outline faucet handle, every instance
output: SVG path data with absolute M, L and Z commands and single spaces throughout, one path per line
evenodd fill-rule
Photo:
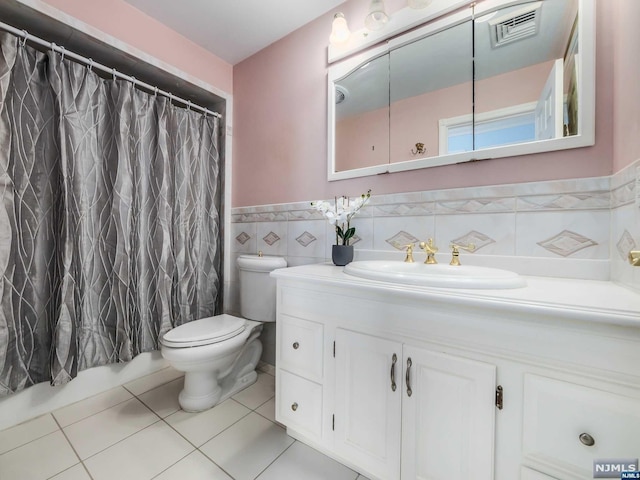
M 452 251 L 452 257 L 450 265 L 457 266 L 461 265 L 459 258 L 459 249 L 465 250 L 469 252 L 472 252 L 476 250 L 476 246 L 472 243 L 467 245 L 455 244 L 451 244 L 450 247 Z
M 433 238 L 429 238 L 427 242 L 420 242 L 419 246 L 427 253 L 427 257 L 424 263 L 429 264 L 436 264 L 437 262 L 435 259 L 435 253 L 437 253 L 439 249 L 435 244 Z
M 408 244 L 405 246 L 407 253 L 404 262 L 408 263 L 412 263 L 414 262 L 413 255 L 413 251 L 414 245 L 412 244 Z

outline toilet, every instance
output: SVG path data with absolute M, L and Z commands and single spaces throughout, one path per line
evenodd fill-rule
M 184 387 L 178 397 L 181 408 L 188 412 L 196 412 L 208 409 L 221 402 L 254 383 L 258 377 L 255 370 L 262 353 L 262 345 L 258 337 L 262 330 L 262 322 L 275 322 L 276 283 L 269 275 L 270 271 L 288 266 L 283 257 L 256 255 L 241 255 L 237 262 L 240 273 L 240 312 L 243 318 L 225 314 L 200 319 L 184 324 L 165 333 L 161 339 L 161 354 L 175 369 L 185 372 Z

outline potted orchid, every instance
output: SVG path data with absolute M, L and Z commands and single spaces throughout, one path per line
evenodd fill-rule
M 336 244 L 332 246 L 332 257 L 334 264 L 341 266 L 348 264 L 353 258 L 353 246 L 349 244 L 355 233 L 355 227 L 350 226 L 351 220 L 356 213 L 367 203 L 371 196 L 371 189 L 367 192 L 353 199 L 345 196 L 336 197 L 333 205 L 327 201 L 323 201 L 311 202 L 311 206 L 323 214 L 335 228 L 336 236 Z

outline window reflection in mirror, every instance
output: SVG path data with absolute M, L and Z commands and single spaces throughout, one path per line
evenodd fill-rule
M 336 107 L 335 148 L 335 171 L 343 171 L 388 163 L 389 157 L 389 55 L 387 54 L 362 64 L 354 71 L 335 83 Z
M 555 139 L 578 133 L 577 97 L 576 84 L 577 24 L 578 0 L 546 0 L 519 4 L 488 13 L 475 19 L 475 117 L 473 137 L 474 150 L 541 140 Z M 450 133 L 465 130 L 466 138 L 470 135 L 469 130 L 471 119 L 457 118 L 445 122 Z
M 418 158 L 438 156 L 443 149 L 440 144 L 442 140 L 439 136 L 439 122 L 446 118 L 471 117 L 473 101 L 473 73 L 472 22 L 467 21 L 401 47 L 390 52 L 391 105 L 390 154 L 391 162 L 401 162 Z M 473 147 L 472 142 L 465 141 L 459 134 L 453 134 L 449 140 L 449 152 L 471 151 Z M 425 145 L 421 153 L 415 145 L 419 143 Z

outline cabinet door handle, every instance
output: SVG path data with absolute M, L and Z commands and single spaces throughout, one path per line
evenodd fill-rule
M 291 408 L 293 411 L 297 411 L 298 407 L 298 404 L 297 403 L 293 403 L 291 406 Z
M 595 444 L 595 440 L 590 434 L 586 433 L 582 433 L 579 435 L 579 439 L 582 444 L 586 446 L 592 446 Z
M 299 348 L 299 344 L 298 342 L 294 342 L 293 344 L 293 348 L 297 350 Z
M 405 381 L 406 381 L 407 393 L 409 397 L 412 395 L 412 390 L 410 384 L 410 370 L 412 365 L 412 361 L 410 357 L 407 360 L 407 365 Z
M 395 372 L 395 366 L 397 362 L 397 355 L 394 353 L 392 357 L 392 363 L 390 375 L 391 377 L 391 388 L 394 393 L 396 391 Z

